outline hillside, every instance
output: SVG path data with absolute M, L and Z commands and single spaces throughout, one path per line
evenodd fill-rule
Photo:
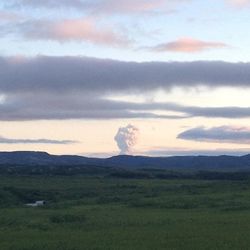
M 153 168 L 170 169 L 177 170 L 175 169 L 200 170 L 250 170 L 250 155 L 240 156 L 228 156 L 224 155 L 220 156 L 185 156 L 163 157 L 130 156 L 124 155 L 116 156 L 104 159 L 98 158 L 90 158 L 81 156 L 69 155 L 51 155 L 45 152 L 23 151 L 18 151 L 14 152 L 0 152 L 0 166 L 10 165 L 19 166 L 79 166 L 83 165 L 105 167 L 128 168 L 136 169 L 143 168 Z

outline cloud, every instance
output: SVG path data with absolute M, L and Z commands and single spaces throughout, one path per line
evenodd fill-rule
M 250 87 L 250 63 L 233 63 L 218 61 L 173 62 L 146 62 L 142 63 L 132 62 L 125 62 L 113 60 L 82 57 L 53 57 L 39 56 L 37 57 L 25 57 L 16 59 L 15 57 L 0 57 L 0 76 L 1 74 L 0 89 L 1 92 L 35 92 L 39 93 L 44 92 L 54 93 L 63 92 L 88 92 L 111 93 L 120 92 L 127 93 L 131 91 L 145 92 L 160 89 L 168 90 L 175 87 L 183 87 L 188 88 L 201 86 L 214 87 Z
M 12 139 L 0 136 L 0 144 L 66 144 L 64 145 L 69 144 L 77 143 L 77 141 L 67 140 L 59 140 L 41 139 Z
M 250 6 L 250 0 L 225 0 L 227 4 L 228 3 L 232 5 L 232 6 L 241 8 L 243 7 Z
M 120 33 L 115 31 L 114 28 L 109 28 L 98 25 L 97 21 L 91 18 L 86 18 L 82 19 L 68 19 L 57 21 L 41 20 L 37 20 L 27 21 L 17 25 L 16 30 L 20 35 L 27 39 L 34 40 L 50 40 L 54 41 L 63 42 L 69 41 L 88 42 L 101 45 L 116 46 L 128 46 L 130 42 L 124 35 Z
M 121 127 L 119 128 L 117 133 L 114 138 L 117 143 L 117 147 L 118 146 L 120 150 L 120 154 L 130 154 L 133 152 L 133 148 L 136 144 L 138 139 L 139 133 L 139 129 L 136 127 L 130 124 L 125 127 Z
M 149 49 L 156 52 L 165 52 L 163 51 L 175 52 L 188 53 L 201 52 L 205 50 L 224 48 L 228 46 L 224 43 L 218 42 L 211 42 L 199 40 L 191 38 L 182 38 L 171 42 L 160 44 Z
M 35 0 L 37 1 L 29 0 L 3 0 L 8 7 L 22 7 L 41 8 L 41 7 L 48 8 L 57 8 L 57 9 L 61 7 L 70 8 L 86 8 L 89 4 L 90 1 L 82 0 L 59 0 L 61 1 L 53 0 Z
M 21 15 L 14 12 L 12 12 L 0 10 L 0 23 L 7 22 L 14 22 L 22 20 L 23 17 Z
M 137 103 L 111 100 L 107 99 L 108 95 L 135 93 L 145 94 L 159 89 L 170 90 L 175 87 L 188 88 L 196 88 L 197 86 L 218 87 L 228 86 L 240 88 L 245 87 L 250 87 L 250 63 L 209 62 L 205 61 L 189 62 L 149 62 L 145 63 L 127 62 L 81 57 L 46 57 L 42 56 L 30 58 L 18 56 L 20 57 L 0 57 L 0 120 L 5 121 L 23 120 L 98 119 L 106 119 L 139 118 L 148 119 L 152 118 L 175 119 L 180 119 L 196 117 L 208 117 L 215 118 L 220 117 L 236 119 L 250 117 L 250 107 L 201 107 L 180 105 L 176 103 L 150 102 Z
M 93 97 L 90 93 L 89 95 L 79 94 L 60 95 L 58 96 L 46 94 L 35 95 L 21 94 L 13 98 L 7 98 L 0 106 L 0 120 L 10 121 L 19 120 L 56 120 L 79 119 L 110 119 L 133 118 L 142 118 L 147 119 L 151 118 L 180 119 L 186 117 L 178 114 L 174 115 L 160 115 L 153 112 L 156 106 L 154 104 L 151 108 L 148 104 L 142 104 L 140 105 L 135 103 L 115 101 L 107 100 L 97 96 Z
M 165 104 L 166 109 L 173 111 L 185 113 L 187 116 L 192 117 L 198 117 L 217 118 L 230 118 L 234 119 L 241 118 L 246 118 L 250 117 L 250 107 L 205 107 L 187 106 L 171 103 L 167 103 L 169 104 Z
M 42 8 L 40 7 L 57 9 L 60 8 L 70 8 L 75 9 L 81 11 L 86 11 L 91 13 L 100 14 L 119 14 L 148 13 L 163 12 L 165 13 L 175 7 L 177 4 L 190 1 L 191 0 L 179 0 L 171 2 L 172 1 L 158 0 L 151 1 L 145 0 L 139 0 L 135 1 L 131 0 L 90 0 L 59 0 L 61 1 L 53 0 L 35 0 L 37 1 L 29 0 L 9 0 L 6 4 L 13 7 L 23 7 Z
M 101 1 L 94 1 L 91 7 L 94 12 L 105 13 L 110 13 L 108 14 L 116 13 L 120 13 L 118 14 L 125 13 L 143 13 L 147 12 L 158 11 L 160 7 L 164 7 L 164 0 L 157 0 L 153 1 L 141 0 L 136 1 L 130 0 L 122 0 L 118 1 L 114 0 L 103 0 Z
M 117 101 L 105 99 L 100 96 L 92 96 L 91 92 L 86 95 L 79 93 L 80 94 L 69 93 L 68 95 L 59 93 L 59 96 L 44 93 L 37 95 L 21 93 L 12 98 L 5 98 L 0 106 L 0 120 L 6 121 L 19 120 L 53 120 L 82 119 L 119 119 L 126 118 L 131 119 L 135 118 L 150 119 L 182 119 L 196 117 L 219 118 L 217 117 L 229 118 L 233 119 L 250 117 L 250 108 L 232 107 L 215 107 L 211 108 L 203 107 L 186 106 L 173 103 L 146 102 L 140 103 Z M 160 113 L 156 112 L 158 111 L 163 111 Z
M 199 141 L 209 142 L 228 143 L 245 144 L 249 144 L 250 142 L 250 128 L 242 127 L 225 126 L 222 126 L 218 127 L 207 128 L 203 127 L 198 127 L 187 130 L 181 133 L 177 136 L 177 138 L 186 140 Z

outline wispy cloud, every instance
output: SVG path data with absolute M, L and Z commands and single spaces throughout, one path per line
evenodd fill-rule
M 97 1 L 94 1 L 92 5 L 92 9 L 96 12 L 96 11 L 100 13 L 127 13 L 125 14 L 132 13 L 144 13 L 148 12 L 159 11 L 159 9 L 165 6 L 165 0 L 157 0 L 153 1 L 141 0 L 136 1 L 130 0 L 119 0 L 121 1 L 113 0 L 101 0 Z
M 81 0 L 59 0 L 61 1 L 53 0 L 35 0 L 37 1 L 29 0 L 3 0 L 6 6 L 11 7 L 21 8 L 22 7 L 41 8 L 41 7 L 48 8 L 57 8 L 57 9 L 61 7 L 70 8 L 85 8 L 89 5 L 91 1 Z
M 201 52 L 207 50 L 213 49 L 224 48 L 228 46 L 224 43 L 220 42 L 216 42 L 204 41 L 191 38 L 181 38 L 174 41 L 169 42 L 161 44 L 158 45 L 150 48 L 149 49 L 156 52 L 165 52 L 163 51 L 173 52 L 190 53 Z
M 128 46 L 130 42 L 128 38 L 125 35 L 118 32 L 113 28 L 108 28 L 98 24 L 96 20 L 92 18 L 86 18 L 82 19 L 69 19 L 57 21 L 41 20 L 37 20 L 27 21 L 16 26 L 16 31 L 27 39 L 36 40 L 52 40 L 61 42 L 72 41 L 89 42 L 94 44 L 112 46 Z
M 0 136 L 0 144 L 70 144 L 77 143 L 77 141 L 67 140 L 60 140 L 42 139 L 16 139 L 8 138 Z
M 4 22 L 14 22 L 22 20 L 24 18 L 19 14 L 18 14 L 15 12 L 6 11 L 0 10 L 0 24 Z
M 177 136 L 177 138 L 186 140 L 199 141 L 209 142 L 228 143 L 245 144 L 249 144 L 250 142 L 250 128 L 243 127 L 225 126 L 222 126 L 218 127 L 207 128 L 203 127 L 198 127 L 187 130 L 181 133 Z
M 241 8 L 243 7 L 250 6 L 250 0 L 225 0 L 226 2 L 227 3 L 228 3 L 235 7 Z
M 14 7 L 21 7 L 42 8 L 40 7 L 49 8 L 70 8 L 75 9 L 81 11 L 85 11 L 89 12 L 93 14 L 130 14 L 137 13 L 135 14 L 142 13 L 157 13 L 162 12 L 166 13 L 174 8 L 178 4 L 188 2 L 191 0 L 178 0 L 174 1 L 156 0 L 152 1 L 144 0 L 136 0 L 138 1 L 130 0 L 90 0 L 92 1 L 86 0 L 59 0 L 61 1 L 53 0 L 38 0 L 34 1 L 30 0 L 7 0 L 9 1 L 3 0 L 7 2 L 6 5 Z
M 91 92 L 83 93 L 81 91 L 77 94 L 73 93 L 64 94 L 59 92 L 58 95 L 45 93 L 35 94 L 36 98 L 32 98 L 33 94 L 21 93 L 15 95 L 15 97 L 6 97 L 0 106 L 0 120 L 6 121 L 19 120 L 56 120 L 79 119 L 120 119 L 125 118 L 130 119 L 137 118 L 148 119 L 152 118 L 157 119 L 181 119 L 197 117 L 216 118 L 227 118 L 231 119 L 248 118 L 250 117 L 250 107 L 207 107 L 187 106 L 174 103 L 168 103 L 150 102 L 138 103 L 110 100 L 106 99 L 97 93 L 94 97 Z

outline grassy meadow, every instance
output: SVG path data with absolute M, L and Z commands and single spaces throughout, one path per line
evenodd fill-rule
M 125 250 L 132 249 L 148 250 L 167 249 L 204 250 L 209 249 L 213 250 L 246 249 L 250 249 L 250 183 L 249 179 L 239 180 L 212 180 L 190 179 L 126 178 L 99 176 L 53 176 L 39 175 L 19 176 L 1 175 L 0 180 L 0 250 L 76 250 L 80 249 L 89 250 Z M 23 204 L 37 200 L 45 200 L 49 203 L 42 207 L 27 207 Z

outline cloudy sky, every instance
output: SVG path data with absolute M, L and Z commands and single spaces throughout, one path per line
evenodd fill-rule
M 27 150 L 37 150 L 57 154 L 77 154 L 102 157 L 124 153 L 159 156 L 170 155 L 211 154 L 244 154 L 250 152 L 250 38 L 249 34 L 250 12 L 250 0 L 210 0 L 206 1 L 190 0 L 38 0 L 1 0 L 0 5 L 0 151 Z

